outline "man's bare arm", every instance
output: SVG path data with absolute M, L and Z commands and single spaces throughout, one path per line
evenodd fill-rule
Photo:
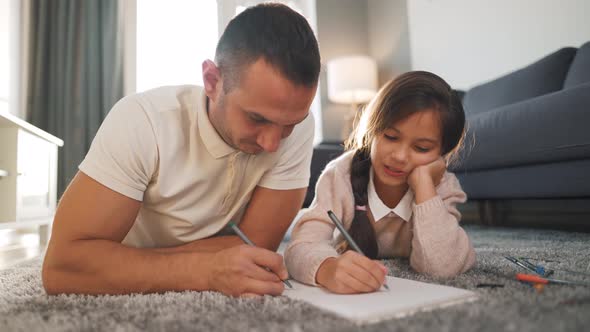
M 287 230 L 300 209 L 301 209 L 307 188 L 303 188 L 288 190 L 275 190 L 261 187 L 257 187 L 252 195 L 251 200 L 240 224 L 240 228 L 257 246 L 276 251 Z
M 287 274 L 280 256 L 263 249 L 240 246 L 212 253 L 193 251 L 183 251 L 129 248 L 120 243 L 133 225 L 141 203 L 115 192 L 95 181 L 83 173 L 79 172 L 62 197 L 56 213 L 53 231 L 44 262 L 42 276 L 45 289 L 50 294 L 62 293 L 109 294 L 141 292 L 158 292 L 170 290 L 219 290 L 227 294 L 238 295 L 243 293 L 280 294 L 284 288 L 276 275 L 286 279 Z M 277 273 L 275 275 L 259 267 L 267 266 Z

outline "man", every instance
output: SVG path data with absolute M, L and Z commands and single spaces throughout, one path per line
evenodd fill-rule
M 313 135 L 313 119 L 308 112 L 317 87 L 320 65 L 317 42 L 305 18 L 284 5 L 266 4 L 249 8 L 231 21 L 219 41 L 214 62 L 207 60 L 202 64 L 204 89 L 193 86 L 163 87 L 124 98 L 114 106 L 100 128 L 85 159 L 61 200 L 56 213 L 53 232 L 43 266 L 43 283 L 48 294 L 66 293 L 113 294 L 175 290 L 214 290 L 236 296 L 247 294 L 281 294 L 284 288 L 281 280 L 288 277 L 281 256 L 275 252 L 289 225 L 300 208 L 308 185 Z M 247 246 L 225 226 L 232 220 L 259 248 Z

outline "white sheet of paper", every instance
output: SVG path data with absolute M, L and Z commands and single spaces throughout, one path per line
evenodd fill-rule
M 331 293 L 322 288 L 305 285 L 292 280 L 293 289 L 285 288 L 283 295 L 307 302 L 317 307 L 328 311 L 358 323 L 369 323 L 391 318 L 402 317 L 420 311 L 424 311 L 468 301 L 476 300 L 476 293 L 462 289 L 387 276 L 387 282 L 391 290 L 387 291 L 383 288 L 378 292 L 363 294 L 345 295 Z

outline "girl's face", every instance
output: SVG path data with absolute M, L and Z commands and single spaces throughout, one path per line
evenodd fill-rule
M 405 192 L 408 187 L 407 181 L 409 175 L 415 167 L 433 162 L 441 156 L 441 139 L 442 135 L 440 121 L 435 110 L 430 109 L 415 113 L 395 123 L 374 138 L 371 147 L 371 160 L 374 171 L 375 188 L 379 191 L 395 190 L 400 193 Z

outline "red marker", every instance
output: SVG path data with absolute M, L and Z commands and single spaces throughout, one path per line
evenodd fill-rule
M 540 284 L 544 284 L 553 283 L 562 284 L 577 285 L 590 286 L 590 283 L 589 283 L 574 281 L 561 280 L 557 279 L 545 278 L 538 276 L 535 275 L 518 273 L 517 275 L 516 273 L 516 279 L 520 281 Z

